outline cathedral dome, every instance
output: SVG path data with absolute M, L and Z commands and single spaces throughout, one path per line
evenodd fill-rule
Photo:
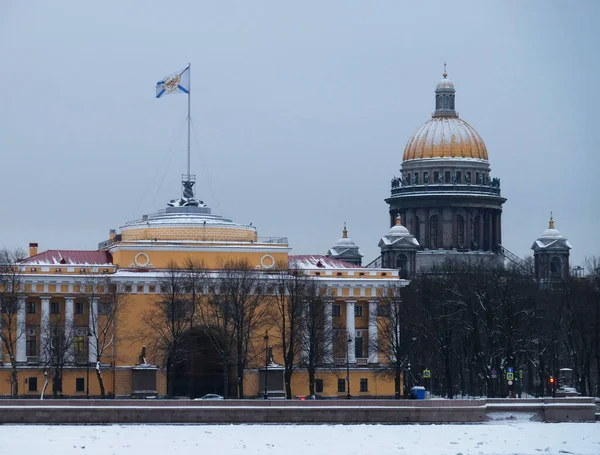
M 455 90 L 453 82 L 447 78 L 446 70 L 444 68 L 443 79 L 437 84 L 435 92 L 436 109 L 431 119 L 425 123 L 412 135 L 405 148 L 402 161 L 421 159 L 454 158 L 488 160 L 488 153 L 484 142 L 480 135 L 464 120 L 459 119 L 455 107 Z
M 466 158 L 488 160 L 488 153 L 484 142 L 480 135 L 466 122 L 456 117 L 435 116 L 421 126 L 411 137 L 404 151 L 403 161 L 416 159 L 437 158 Z

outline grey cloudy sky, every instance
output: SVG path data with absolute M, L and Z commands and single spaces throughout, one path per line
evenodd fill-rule
M 429 119 L 434 107 L 433 91 L 446 62 L 457 89 L 457 111 L 484 137 L 494 176 L 501 178 L 504 197 L 503 242 L 520 257 L 530 254 L 529 246 L 546 227 L 552 209 L 559 230 L 571 240 L 573 264 L 581 263 L 586 255 L 600 254 L 599 217 L 600 171 L 596 120 L 600 97 L 597 80 L 600 76 L 600 1 L 415 2 L 385 1 L 193 1 L 83 2 L 79 0 L 43 1 L 0 0 L 0 151 L 3 160 L 0 169 L 0 245 L 26 247 L 29 241 L 39 241 L 41 249 L 94 249 L 110 229 L 162 207 L 180 193 L 180 176 L 185 170 L 185 95 L 154 99 L 154 84 L 163 76 L 192 62 L 193 169 L 198 176 L 199 195 L 219 214 L 257 226 L 260 236 L 288 236 L 294 254 L 323 253 L 339 239 L 344 221 L 368 261 L 378 256 L 377 241 L 388 229 L 387 197 L 392 176 L 398 173 L 405 144 L 416 128 Z

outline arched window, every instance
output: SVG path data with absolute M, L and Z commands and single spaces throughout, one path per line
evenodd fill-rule
M 429 243 L 430 249 L 438 249 L 438 217 L 439 216 L 435 215 L 430 218 L 430 231 L 429 233 L 430 237 L 430 241 Z
M 465 223 L 464 219 L 461 215 L 457 215 L 456 217 L 456 221 L 457 237 L 456 242 L 457 248 L 461 248 L 461 249 L 465 247 Z
M 560 258 L 555 256 L 551 258 L 550 265 L 550 276 L 553 278 L 562 278 L 562 262 Z
M 472 244 L 474 249 L 479 249 L 480 247 L 479 243 L 480 233 L 480 226 L 479 215 L 478 215 L 474 217 L 473 216 L 472 227 L 472 234 L 473 232 Z
M 408 259 L 406 255 L 402 253 L 401 253 L 397 255 L 396 260 L 396 269 L 397 267 L 399 273 L 399 277 L 404 279 L 408 278 Z

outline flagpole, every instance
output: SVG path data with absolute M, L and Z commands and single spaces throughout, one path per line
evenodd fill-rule
M 188 65 L 188 71 L 190 72 L 189 76 L 188 99 L 188 127 L 187 150 L 187 168 L 188 180 L 191 180 L 191 141 L 190 137 L 191 123 L 191 113 L 190 115 L 191 107 L 191 62 Z

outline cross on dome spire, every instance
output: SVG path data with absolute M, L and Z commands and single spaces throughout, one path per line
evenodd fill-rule
M 401 220 L 401 216 L 398 214 L 396 218 L 396 226 L 400 226 L 402 225 Z
M 347 228 L 346 226 L 346 222 L 344 222 L 343 237 L 344 238 L 348 238 Z
M 444 62 L 444 67 L 443 78 L 446 79 L 448 75 L 446 69 L 446 62 Z
M 551 214 L 549 222 L 549 229 L 555 229 L 555 227 L 553 217 L 552 211 L 551 210 Z

